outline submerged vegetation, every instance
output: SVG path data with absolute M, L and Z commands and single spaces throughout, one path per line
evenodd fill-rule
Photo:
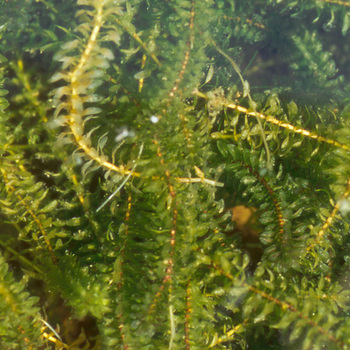
M 0 0 L 0 177 L 0 219 L 0 349 L 350 349 L 349 295 L 350 249 L 350 83 L 350 2 L 333 0 L 245 0 L 79 0 L 75 2 L 68 0 Z

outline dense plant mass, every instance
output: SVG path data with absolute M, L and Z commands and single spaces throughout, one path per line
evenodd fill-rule
M 350 349 L 349 295 L 350 245 L 350 93 L 350 2 L 343 0 L 244 0 L 77 0 L 0 0 L 0 192 L 1 223 L 0 242 L 0 349 Z

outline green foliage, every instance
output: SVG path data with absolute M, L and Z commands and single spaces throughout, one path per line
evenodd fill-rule
M 349 349 L 350 189 L 349 18 L 350 2 L 329 0 L 317 1 L 147 0 L 9 1 L 0 1 L 0 221 L 0 349 L 297 349 Z
M 39 308 L 34 305 L 38 302 L 38 298 L 30 295 L 25 289 L 25 281 L 16 282 L 2 256 L 0 258 L 0 265 L 1 277 L 0 281 L 1 307 L 1 316 L 0 335 L 2 344 L 7 344 L 6 349 L 21 349 L 40 346 L 43 342 L 40 338 L 40 331 L 41 325 L 38 312 Z

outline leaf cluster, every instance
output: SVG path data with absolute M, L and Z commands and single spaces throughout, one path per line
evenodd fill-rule
M 0 347 L 4 349 L 248 349 L 349 349 L 349 242 L 350 185 L 349 58 L 349 3 L 342 1 L 265 1 L 125 0 L 31 1 L 0 1 L 0 223 Z

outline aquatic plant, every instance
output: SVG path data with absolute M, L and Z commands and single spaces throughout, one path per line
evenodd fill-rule
M 92 0 L 64 1 L 0 0 L 0 148 L 1 152 L 0 315 L 0 348 L 5 349 L 311 349 L 346 349 L 350 347 L 349 294 L 350 131 L 349 68 L 349 1 L 246 0 L 172 0 Z

